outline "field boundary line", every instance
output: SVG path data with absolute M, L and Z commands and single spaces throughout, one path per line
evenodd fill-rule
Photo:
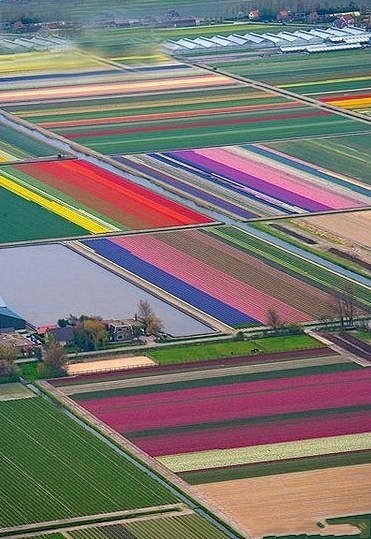
M 11 527 L 0 528 L 1 537 L 5 533 L 10 533 L 13 538 L 14 534 L 12 533 L 18 531 L 23 534 L 30 530 L 36 533 L 40 528 L 42 532 L 49 533 L 54 532 L 56 528 L 60 528 L 69 527 L 69 524 L 82 524 L 73 528 L 76 529 L 88 524 L 97 525 L 111 524 L 111 520 L 105 521 L 102 519 L 112 519 L 112 524 L 122 517 L 133 515 L 142 515 L 148 517 L 147 513 L 154 512 L 162 516 L 168 512 L 160 513 L 161 510 L 172 510 L 183 509 L 185 505 L 179 503 L 161 506 L 153 506 L 142 508 L 103 513 L 99 513 L 91 515 L 80 516 L 50 521 L 39 522 Z M 98 519 L 103 520 L 103 522 L 93 522 Z

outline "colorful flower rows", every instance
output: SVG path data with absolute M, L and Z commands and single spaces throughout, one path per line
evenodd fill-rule
M 186 150 L 164 154 L 168 168 L 177 167 L 184 171 L 190 171 L 209 181 L 210 185 L 222 186 L 238 194 L 240 199 L 245 198 L 247 204 L 255 203 L 267 208 L 273 213 L 297 213 L 303 211 L 325 211 L 360 207 L 367 204 L 367 200 L 351 191 L 351 182 L 348 189 L 341 188 L 336 183 L 337 178 L 329 172 L 322 172 L 306 163 L 306 167 L 292 159 L 285 163 L 279 153 L 273 151 L 259 145 L 247 145 L 243 147 L 208 148 L 193 150 Z M 164 160 L 161 155 L 154 157 L 161 160 L 162 166 Z
M 124 177 L 83 161 L 67 160 L 36 162 L 2 167 L 2 174 L 0 178 L 0 186 L 17 195 L 38 205 L 94 234 L 127 229 L 138 229 L 190 224 L 212 221 L 200 214 L 134 183 Z
M 302 453 L 319 455 L 318 442 L 313 445 L 317 448 L 312 450 L 310 440 L 369 432 L 371 401 L 369 390 L 371 372 L 357 370 L 353 371 L 244 382 L 225 383 L 205 384 L 201 387 L 179 389 L 159 387 L 144 388 L 135 395 L 116 394 L 110 397 L 109 391 L 98 398 L 86 398 L 83 393 L 79 398 L 80 404 L 116 430 L 125 434 L 143 449 L 154 456 L 184 454 L 215 449 L 245 448 L 252 447 L 252 453 L 245 449 L 243 459 L 259 461 L 258 446 L 269 444 L 264 450 L 269 452 L 271 444 L 308 440 L 302 448 L 294 444 L 277 446 L 279 459 Z M 338 442 L 330 440 L 323 445 L 323 451 L 330 448 L 330 452 L 340 452 L 343 441 L 339 438 Z M 363 449 L 362 438 L 351 441 L 348 449 Z
M 85 244 L 101 255 L 181 299 L 195 306 L 227 324 L 234 325 L 257 323 L 267 323 L 267 314 L 270 308 L 275 309 L 281 318 L 287 322 L 307 321 L 319 318 L 329 312 L 330 297 L 325 293 L 266 264 L 206 232 L 191 230 L 174 233 L 150 234 L 136 236 L 117 237 L 109 240 L 87 240 Z

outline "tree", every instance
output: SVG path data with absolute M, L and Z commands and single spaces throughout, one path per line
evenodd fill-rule
M 0 346 L 0 382 L 10 382 L 17 379 L 19 372 L 19 370 L 15 362 L 17 355 L 16 349 L 14 347 L 3 345 L 5 346 Z
M 82 315 L 74 330 L 74 344 L 80 349 L 87 351 L 95 350 L 99 347 L 104 346 L 108 340 L 108 334 L 105 325 L 99 317 L 89 317 Z
M 66 374 L 67 358 L 66 354 L 63 348 L 59 343 L 53 341 L 47 346 L 43 362 L 39 364 L 38 368 L 38 372 L 39 376 L 44 377 L 54 377 L 63 376 Z
M 138 303 L 138 310 L 136 314 L 136 317 L 143 326 L 144 332 L 148 335 L 152 335 L 160 332 L 164 330 L 164 325 L 162 321 L 154 312 L 148 300 L 140 300 Z
M 339 320 L 342 327 L 349 326 L 353 326 L 354 317 L 359 314 L 359 310 L 355 296 L 355 292 L 354 287 L 351 283 L 346 283 L 342 291 L 336 291 L 333 296 L 334 300 L 333 307 Z
M 267 325 L 270 326 L 275 330 L 280 329 L 278 328 L 282 327 L 283 323 L 277 311 L 273 308 L 269 308 L 267 314 Z

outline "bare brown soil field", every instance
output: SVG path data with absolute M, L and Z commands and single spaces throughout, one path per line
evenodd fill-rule
M 305 533 L 309 534 L 320 533 L 318 522 L 330 517 L 367 513 L 371 512 L 371 464 L 350 466 L 244 479 L 200 485 L 196 489 L 214 502 L 227 514 L 246 528 L 253 537 L 260 537 L 266 535 L 291 534 Z
M 347 241 L 343 243 L 349 247 L 357 245 L 371 249 L 370 229 L 371 227 L 371 210 L 363 211 L 347 212 L 339 214 L 316 216 L 296 220 L 295 222 L 299 224 L 300 222 L 317 227 L 329 233 L 335 237 L 343 238 Z
M 14 400 L 28 398 L 36 396 L 34 393 L 19 383 L 8 383 L 6 384 L 0 384 L 0 401 Z
M 146 366 L 152 366 L 156 363 L 147 356 L 122 356 L 112 359 L 108 359 L 75 363 L 70 364 L 68 367 L 68 375 L 74 375 L 86 373 L 100 372 L 118 370 Z

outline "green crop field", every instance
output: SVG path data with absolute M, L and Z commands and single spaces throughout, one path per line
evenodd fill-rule
M 0 188 L 0 243 L 66 237 L 90 234 L 88 231 L 30 201 L 29 201 L 14 194 L 5 189 Z
M 303 138 L 302 140 L 288 141 L 283 141 L 265 144 L 269 147 L 283 152 L 294 157 L 305 160 L 313 164 L 341 174 L 347 175 L 351 178 L 356 179 L 368 184 L 371 184 L 371 162 L 369 158 L 369 152 L 371 145 L 371 133 L 366 132 L 361 135 L 335 136 L 321 139 L 311 138 Z
M 56 149 L 40 141 L 7 126 L 0 124 L 0 162 L 17 160 L 20 159 L 24 159 L 28 157 L 45 157 L 55 155 L 59 152 Z
M 6 485 L 6 489 L 2 489 L 0 495 L 0 527 L 4 527 L 131 509 L 162 505 L 180 501 L 170 491 L 123 456 L 119 454 L 75 422 L 57 408 L 40 398 L 0 402 L 0 430 L 2 434 L 0 440 L 0 484 Z
M 350 81 L 356 78 L 365 76 L 368 80 L 371 67 L 371 49 L 360 49 L 362 50 L 342 51 L 334 52 L 324 55 L 320 53 L 308 55 L 261 58 L 252 61 L 241 60 L 217 63 L 219 69 L 250 78 L 260 80 L 275 86 L 282 86 L 297 93 L 307 93 L 305 85 L 299 87 L 299 83 L 322 82 L 325 92 L 325 87 L 329 86 L 329 90 L 333 89 L 331 81 L 345 78 Z M 357 88 L 360 81 L 353 81 Z

